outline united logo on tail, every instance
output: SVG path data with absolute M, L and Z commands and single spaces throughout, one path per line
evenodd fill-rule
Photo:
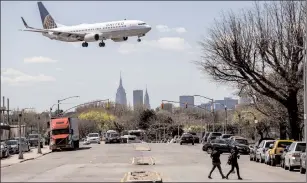
M 38 2 L 38 6 L 40 13 L 43 26 L 44 29 L 50 29 L 57 28 L 57 26 L 54 20 L 48 11 L 44 6 L 42 3 L 43 2 Z

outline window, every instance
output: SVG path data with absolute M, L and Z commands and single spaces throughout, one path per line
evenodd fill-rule
M 297 143 L 295 150 L 296 151 L 304 151 L 302 150 L 306 149 L 306 143 Z
M 268 141 L 267 143 L 266 141 L 265 148 L 269 148 L 270 145 L 275 143 L 273 142 L 275 141 Z
M 8 145 L 17 145 L 17 140 L 10 140 L 5 143 Z
M 55 129 L 57 130 L 52 130 L 52 135 L 56 135 L 65 134 L 69 134 L 69 129 Z
M 146 25 L 146 23 L 138 23 L 138 25 Z
M 283 141 L 285 142 L 280 142 L 278 143 L 278 147 L 282 148 L 286 148 L 286 146 L 288 146 L 292 144 L 292 142 Z
M 240 144 L 248 145 L 248 141 L 245 139 L 236 139 L 235 141 L 239 143 Z
M 93 134 L 89 134 L 88 137 L 99 137 L 98 133 L 91 133 Z
M 264 143 L 263 141 L 259 144 L 259 148 L 262 148 Z
M 29 135 L 29 138 L 38 138 L 38 135 L 34 134 L 35 135 Z

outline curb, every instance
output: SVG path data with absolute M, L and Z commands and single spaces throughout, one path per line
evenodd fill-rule
M 52 153 L 52 151 L 48 152 L 47 152 L 40 155 L 34 158 L 30 158 L 22 160 L 16 163 L 6 165 L 1 167 L 2 168 L 8 167 L 16 164 L 22 163 L 27 161 L 36 159 L 46 155 Z

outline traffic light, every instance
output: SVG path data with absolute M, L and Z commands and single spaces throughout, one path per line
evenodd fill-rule
M 161 109 L 164 109 L 164 105 L 165 104 L 161 103 Z
M 188 103 L 185 103 L 185 108 L 188 108 Z

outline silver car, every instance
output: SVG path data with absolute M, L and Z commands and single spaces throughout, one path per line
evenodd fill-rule
M 292 171 L 296 168 L 300 168 L 300 162 L 301 154 L 304 149 L 306 149 L 306 142 L 293 142 L 290 146 L 286 153 L 284 160 L 284 163 L 285 169 L 290 169 L 288 170 Z
M 9 156 L 9 151 L 8 147 L 5 142 L 1 142 L 1 149 L 0 156 L 1 158 L 5 158 Z
M 86 141 L 90 143 L 95 143 L 100 144 L 100 137 L 98 133 L 89 133 L 87 137 L 87 140 Z
M 28 152 L 30 151 L 30 147 L 28 143 L 26 142 L 28 141 L 22 140 L 21 141 L 21 145 L 20 145 L 19 144 L 19 140 L 15 140 L 15 139 L 13 140 L 8 140 L 7 143 L 8 147 L 9 145 L 9 150 L 11 154 L 18 153 L 19 153 L 19 146 L 21 146 L 20 147 L 23 153 L 24 152 Z
M 274 144 L 275 140 L 263 140 L 259 145 L 257 149 L 256 148 L 256 153 L 255 158 L 256 156 L 256 162 L 259 162 L 264 163 L 265 161 L 265 153 L 269 148 L 270 144 Z

